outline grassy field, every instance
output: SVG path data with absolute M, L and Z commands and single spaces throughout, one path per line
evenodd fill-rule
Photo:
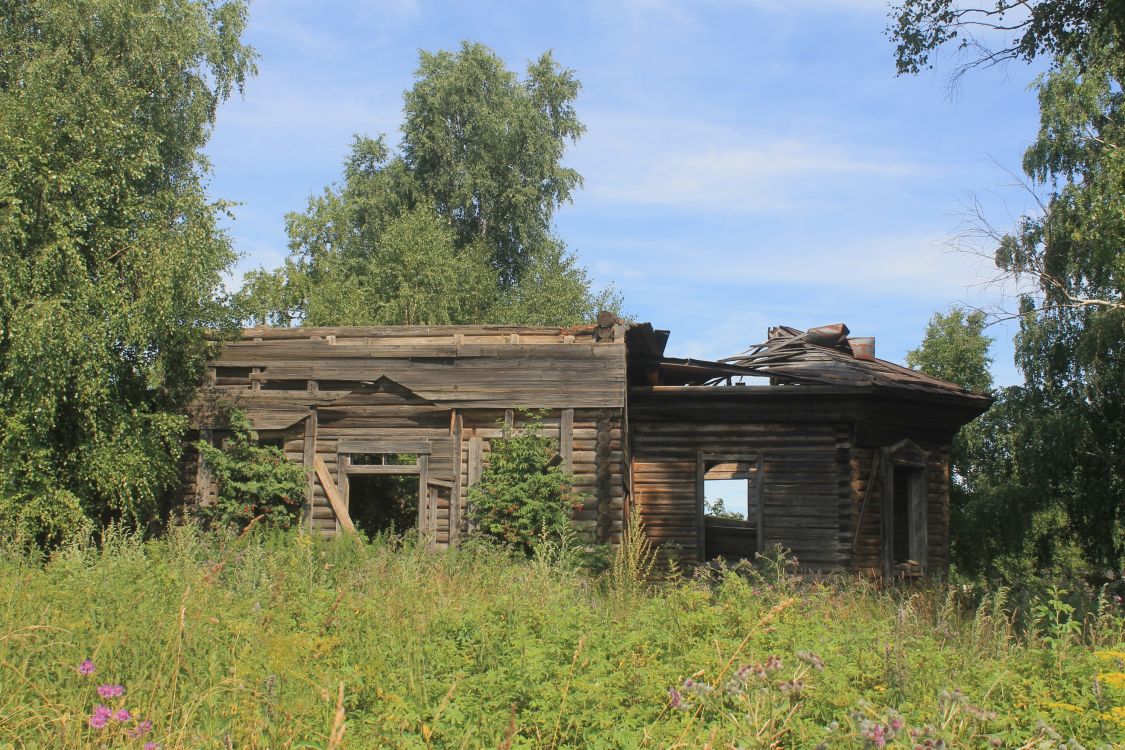
M 1122 610 L 1110 597 L 1087 599 L 1090 609 L 1070 612 L 1066 595 L 1048 593 L 1019 602 L 1003 591 L 983 596 L 952 586 L 886 587 L 858 579 L 798 580 L 769 565 L 758 574 L 716 573 L 642 588 L 624 574 L 585 578 L 555 555 L 519 563 L 487 548 L 433 554 L 411 545 L 317 540 L 301 534 L 217 538 L 181 528 L 158 542 L 113 537 L 101 549 L 68 550 L 44 564 L 10 552 L 0 560 L 0 748 L 603 748 L 1122 747 L 1125 740 L 1125 656 Z

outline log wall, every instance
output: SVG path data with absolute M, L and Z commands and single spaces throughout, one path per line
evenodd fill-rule
M 526 426 L 525 408 L 543 413 L 543 434 L 557 438 L 560 452 L 587 501 L 574 517 L 587 540 L 613 542 L 620 536 L 626 495 L 623 420 L 625 392 L 625 354 L 620 327 L 561 329 L 462 326 L 317 329 L 248 329 L 241 340 L 225 345 L 211 362 L 209 383 L 192 406 L 191 417 L 201 431 L 221 428 L 223 412 L 233 406 L 244 410 L 257 430 L 284 436 L 286 457 L 310 468 L 320 458 L 339 488 L 346 482 L 344 467 L 348 453 L 417 452 L 425 457 L 419 480 L 428 487 L 420 525 L 439 547 L 454 543 L 467 529 L 467 493 L 487 464 L 492 442 L 509 430 L 519 431 Z M 327 534 L 338 533 L 340 525 L 322 484 L 310 476 L 306 520 L 310 529 Z M 184 496 L 202 499 L 213 487 L 198 482 L 198 469 L 186 462 Z

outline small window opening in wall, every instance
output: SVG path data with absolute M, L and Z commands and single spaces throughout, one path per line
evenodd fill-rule
M 393 454 L 387 453 L 379 453 L 377 454 L 352 454 L 350 458 L 350 462 L 352 466 L 416 466 L 418 462 L 418 454 L 406 453 Z
M 284 450 L 285 440 L 285 435 L 267 435 L 259 434 L 258 445 L 261 447 L 273 447 Z
M 215 367 L 215 384 L 219 386 L 223 386 L 244 385 L 249 387 L 250 383 L 251 367 Z
M 266 391 L 303 391 L 307 390 L 307 380 L 264 380 L 261 384 L 260 389 Z

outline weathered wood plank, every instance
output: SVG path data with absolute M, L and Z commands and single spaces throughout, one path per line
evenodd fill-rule
M 327 466 L 322 459 L 318 458 L 315 461 L 315 472 L 340 524 L 346 531 L 354 532 L 355 528 L 351 520 L 346 506 L 338 491 Z

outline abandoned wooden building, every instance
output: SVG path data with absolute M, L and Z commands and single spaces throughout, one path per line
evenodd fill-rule
M 370 531 L 416 527 L 440 546 L 455 544 L 467 531 L 467 492 L 487 465 L 491 442 L 526 423 L 526 410 L 541 410 L 544 433 L 558 437 L 558 455 L 588 500 L 573 519 L 589 541 L 615 543 L 634 505 L 652 542 L 688 560 L 748 558 L 776 544 L 792 550 L 804 569 L 920 573 L 948 567 L 950 444 L 955 431 L 988 408 L 990 398 L 871 356 L 870 340 L 850 339 L 843 324 L 805 331 L 775 327 L 765 342 L 724 361 L 703 361 L 665 356 L 669 332 L 603 315 L 595 325 L 568 329 L 484 326 L 248 329 L 210 362 L 208 383 L 192 408 L 194 426 L 205 439 L 220 439 L 224 404 L 244 409 L 263 441 L 282 446 L 288 458 L 309 468 L 305 521 L 314 530 L 333 534 L 354 524 Z M 710 517 L 705 500 L 712 480 L 746 494 L 741 519 Z M 214 490 L 202 466 L 192 468 L 186 494 L 203 503 Z

